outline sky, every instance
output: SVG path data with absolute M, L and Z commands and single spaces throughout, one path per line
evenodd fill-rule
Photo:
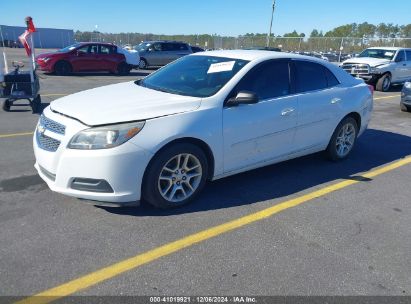
M 36 27 L 43 27 L 64 28 L 83 31 L 93 31 L 97 25 L 99 31 L 109 33 L 132 32 L 163 34 L 213 34 L 235 36 L 247 33 L 268 33 L 271 14 L 272 0 L 114 0 L 0 0 L 0 25 L 24 26 L 24 18 L 29 15 L 33 17 Z M 359 23 L 366 22 L 376 24 L 381 23 L 410 24 L 411 0 L 345 0 L 341 1 L 323 0 L 276 0 L 276 6 L 273 23 L 273 31 L 277 36 L 295 30 L 309 35 L 314 28 L 325 32 L 337 26 L 354 22 Z

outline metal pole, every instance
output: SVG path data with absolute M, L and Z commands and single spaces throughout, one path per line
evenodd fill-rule
M 275 9 L 275 2 L 277 1 L 273 0 L 272 9 L 271 19 L 270 24 L 269 32 L 267 36 L 266 47 L 268 48 L 270 45 L 270 40 L 272 31 L 272 27 L 273 17 Z

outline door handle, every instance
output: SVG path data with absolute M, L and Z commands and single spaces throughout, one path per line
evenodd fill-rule
M 281 115 L 283 116 L 287 116 L 292 114 L 295 110 L 294 108 L 289 108 L 282 110 Z
M 342 100 L 339 98 L 334 98 L 332 99 L 331 99 L 330 103 L 333 104 L 337 104 Z

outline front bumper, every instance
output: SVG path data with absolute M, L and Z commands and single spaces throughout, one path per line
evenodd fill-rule
M 401 104 L 408 105 L 406 106 L 411 106 L 411 89 L 403 89 L 403 91 L 401 93 Z
M 45 116 L 66 126 L 66 134 L 60 137 L 46 129 L 45 135 L 62 141 L 56 151 L 48 151 L 41 147 L 37 138 L 38 130 L 37 127 L 33 139 L 34 152 L 36 160 L 35 167 L 41 177 L 53 191 L 74 197 L 118 205 L 125 205 L 134 204 L 140 200 L 142 179 L 147 166 L 152 154 L 129 142 L 111 149 L 95 150 L 82 150 L 68 149 L 67 144 L 76 133 L 87 127 L 74 120 L 52 112 L 47 107 Z M 84 186 L 84 181 L 90 185 L 86 187 L 79 187 L 76 181 L 80 181 Z M 95 188 L 89 186 L 96 181 Z
M 52 65 L 50 61 L 50 60 L 46 62 L 44 60 L 38 59 L 37 58 L 36 63 L 37 67 L 42 71 L 47 72 L 53 72 Z

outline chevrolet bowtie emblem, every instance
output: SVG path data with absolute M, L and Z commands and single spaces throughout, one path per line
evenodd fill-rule
M 44 134 L 46 129 L 45 128 L 43 125 L 38 125 L 37 129 L 39 133 L 43 135 Z

